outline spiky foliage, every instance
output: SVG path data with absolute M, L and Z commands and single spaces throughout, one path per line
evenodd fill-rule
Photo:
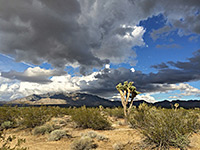
M 125 122 L 126 120 L 126 123 L 129 116 L 133 103 L 135 97 L 139 94 L 141 93 L 137 91 L 136 92 L 136 87 L 134 86 L 133 85 L 134 82 L 130 82 L 126 81 L 123 83 L 125 84 L 119 83 L 116 87 L 120 94 L 121 98 L 122 105 L 124 109 Z M 129 97 L 130 99 L 130 105 L 129 102 Z M 128 105 L 129 103 L 129 107 Z
M 129 121 L 133 128 L 139 129 L 140 132 L 144 135 L 143 142 L 143 146 L 146 146 L 146 148 L 150 149 L 169 150 L 170 147 L 173 147 L 178 148 L 182 150 L 187 148 L 186 147 L 189 145 L 190 141 L 189 137 L 195 132 L 198 132 L 200 128 L 199 118 L 198 113 L 194 113 L 196 112 L 192 109 L 188 110 L 182 108 L 180 109 L 170 109 L 158 108 L 150 106 L 146 105 L 148 104 L 142 103 L 136 110 L 135 108 L 133 113 L 131 112 L 130 116 Z

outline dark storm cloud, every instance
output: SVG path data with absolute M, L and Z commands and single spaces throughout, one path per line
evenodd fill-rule
M 163 36 L 167 36 L 172 31 L 178 29 L 179 36 L 186 35 L 193 33 L 200 34 L 200 13 L 199 15 L 200 7 L 200 1 L 198 0 L 193 0 L 189 1 L 185 0 L 178 0 L 168 1 L 160 0 L 162 1 L 157 1 L 157 5 L 159 5 L 163 8 L 161 11 L 161 12 L 164 16 L 166 20 L 166 26 L 163 27 L 152 31 L 151 36 L 153 40 L 157 40 L 158 38 L 162 38 Z M 150 9 L 155 9 L 155 7 L 154 5 L 150 4 L 149 6 L 153 6 L 153 8 L 147 8 Z M 155 1 L 153 0 L 154 1 L 149 1 L 149 3 L 155 3 Z M 145 9 L 145 7 L 142 8 Z
M 39 64 L 43 61 L 47 61 L 57 67 L 62 67 L 66 64 L 70 64 L 77 63 L 84 67 L 84 66 L 91 67 L 95 67 L 102 66 L 106 60 L 101 60 L 93 55 L 89 49 L 88 38 L 88 34 L 84 28 L 77 21 L 78 17 L 80 14 L 80 7 L 79 3 L 75 0 L 63 0 L 59 1 L 47 0 L 42 1 L 28 0 L 13 1 L 7 0 L 0 0 L 0 32 L 2 36 L 1 41 L 1 52 L 16 55 L 17 61 L 22 61 L 31 62 L 35 64 Z
M 134 83 L 138 90 L 145 93 L 148 92 L 160 92 L 170 90 L 175 90 L 173 86 L 171 84 L 181 83 L 185 82 L 194 81 L 200 80 L 200 50 L 199 50 L 194 53 L 194 56 L 188 59 L 190 61 L 184 62 L 167 62 L 176 69 L 171 69 L 166 63 L 162 63 L 157 65 L 152 66 L 157 69 L 158 69 L 158 73 L 153 73 L 145 74 L 139 71 L 132 72 L 131 70 L 124 68 L 112 69 L 108 70 L 108 69 L 101 71 L 96 77 L 97 80 L 91 81 L 86 84 L 82 83 L 82 89 L 86 89 L 84 90 L 92 93 L 101 94 L 109 94 L 115 92 L 116 92 L 115 86 L 120 82 L 129 81 L 134 81 Z
M 151 66 L 152 68 L 159 69 L 164 69 L 168 68 L 168 65 L 164 64 L 166 63 L 162 63 L 160 64 Z
M 199 34 L 200 25 L 199 18 L 200 0 L 175 0 L 171 1 L 161 0 L 126 0 L 122 1 L 118 0 L 98 0 L 94 1 L 86 0 L 61 0 L 57 1 L 53 0 L 19 0 L 15 1 L 7 0 L 0 0 L 0 52 L 6 54 L 10 54 L 15 57 L 17 61 L 21 61 L 30 62 L 34 64 L 39 64 L 45 61 L 57 67 L 63 67 L 66 65 L 80 66 L 80 70 L 82 74 L 86 74 L 88 69 L 101 67 L 105 64 L 111 62 L 116 64 L 123 63 L 130 63 L 134 64 L 136 55 L 132 49 L 133 46 L 141 46 L 145 45 L 143 38 L 142 38 L 145 31 L 143 28 L 136 28 L 140 21 L 159 14 L 163 14 L 168 22 L 171 26 L 166 25 L 165 27 L 154 31 L 151 36 L 155 39 L 159 37 L 161 33 L 168 34 L 172 28 L 181 28 L 179 33 L 185 34 L 189 32 Z M 140 30 L 139 34 L 131 35 L 136 30 Z M 133 59 L 133 63 L 129 61 Z

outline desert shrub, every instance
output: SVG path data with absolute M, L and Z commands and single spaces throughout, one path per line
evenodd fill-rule
M 111 125 L 104 116 L 101 115 L 99 110 L 94 108 L 90 108 L 82 107 L 80 108 L 74 109 L 72 114 L 70 115 L 72 115 L 72 119 L 79 127 L 86 128 L 90 128 L 99 130 L 106 129 L 110 128 L 111 126 Z
M 71 137 L 70 134 L 69 136 L 65 130 L 55 130 L 51 132 L 48 139 L 50 141 L 57 141 L 64 137 Z
M 114 145 L 112 146 L 114 150 L 123 150 L 124 149 L 124 145 L 120 143 L 114 143 L 116 144 L 112 144 Z
M 68 123 L 66 122 L 70 120 L 67 120 L 59 118 L 53 118 L 55 119 L 51 120 L 52 125 L 54 129 L 59 129 L 66 125 Z
M 123 109 L 122 107 L 118 107 L 114 108 L 107 108 L 103 110 L 108 113 L 109 116 L 114 117 L 120 118 L 124 118 L 124 114 Z
M 0 107 L 0 113 L 1 111 L 0 116 L 0 124 L 5 123 L 3 122 L 8 121 L 13 122 L 14 125 L 16 120 L 16 119 L 19 115 L 19 111 L 17 107 L 13 107 L 3 106 L 5 107 Z
M 133 127 L 139 128 L 141 132 L 145 137 L 144 141 L 148 144 L 153 144 L 161 149 L 167 149 L 171 146 L 178 148 L 183 149 L 190 143 L 189 138 L 190 134 L 200 129 L 199 128 L 198 115 L 194 113 L 190 113 L 190 111 L 183 109 L 176 109 L 178 110 L 170 109 L 164 109 L 152 107 L 147 106 L 146 104 L 142 104 L 140 107 L 131 114 L 130 123 Z
M 108 139 L 106 136 L 95 133 L 97 132 L 90 131 L 88 132 L 83 134 L 82 132 L 81 136 L 84 137 L 88 137 L 94 139 L 94 138 L 98 140 L 99 141 L 107 141 Z
M 6 121 L 1 124 L 1 129 L 5 129 L 12 128 L 14 123 L 10 121 Z
M 71 150 L 89 150 L 97 147 L 96 143 L 95 145 L 94 142 L 90 137 L 85 136 L 83 137 L 82 137 L 79 139 L 74 140 L 72 144 L 71 145 Z
M 25 139 L 17 139 L 16 136 L 9 136 L 7 137 L 5 133 L 1 132 L 0 133 L 0 144 L 1 142 L 0 146 L 0 150 L 25 150 L 29 149 L 25 147 L 21 147 L 21 144 L 26 142 Z
M 109 139 L 105 136 L 103 135 L 99 135 L 99 133 L 96 137 L 97 140 L 102 141 L 107 141 Z
M 51 108 L 48 108 L 43 106 L 41 107 L 30 107 L 20 108 L 20 117 L 21 117 L 18 123 L 19 123 L 19 126 L 22 126 L 26 128 L 33 128 L 37 126 L 39 126 L 50 120 L 54 115 L 52 115 L 52 111 Z
M 88 132 L 83 134 L 82 132 L 81 136 L 84 137 L 82 136 L 87 136 L 91 138 L 95 138 L 97 135 L 97 133 L 92 131 L 90 131 Z
M 46 133 L 49 133 L 54 130 L 53 126 L 50 124 L 43 124 L 45 125 L 35 127 L 33 130 L 33 135 L 37 135 L 41 134 L 42 135 Z
M 8 121 L 13 122 L 13 126 L 15 127 L 19 126 L 25 128 L 33 128 L 37 126 L 39 126 L 50 120 L 53 117 L 57 117 L 67 115 L 69 114 L 72 108 L 63 108 L 51 106 L 47 107 L 46 106 L 36 107 L 18 107 L 2 106 L 4 107 L 0 107 L 0 125 L 6 121 Z

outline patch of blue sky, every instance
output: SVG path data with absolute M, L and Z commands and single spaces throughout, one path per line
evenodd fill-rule
M 200 95 L 194 95 L 196 94 L 192 95 L 184 96 L 180 94 L 185 92 L 184 91 L 176 90 L 173 91 L 172 91 L 157 93 L 150 95 L 153 97 L 158 101 L 169 100 L 198 100 L 200 97 Z
M 21 72 L 25 70 L 30 67 L 30 65 L 22 62 L 15 62 L 15 60 L 11 57 L 4 55 L 0 54 L 0 72 L 6 72 L 12 70 L 18 71 Z
M 79 67 L 73 68 L 75 67 L 70 66 L 66 66 L 64 70 L 65 71 L 73 77 L 81 74 L 79 72 Z
M 195 34 L 191 35 L 183 36 L 178 35 L 178 30 L 174 30 L 170 32 L 170 33 L 166 35 L 161 37 L 154 41 L 151 36 L 151 33 L 153 29 L 157 29 L 165 26 L 166 21 L 163 15 L 161 13 L 160 15 L 151 17 L 146 20 L 141 21 L 139 25 L 145 27 L 146 31 L 144 35 L 144 39 L 145 43 L 149 46 L 143 47 L 133 47 L 136 51 L 137 57 L 138 62 L 135 68 L 136 70 L 140 70 L 144 72 L 145 73 L 154 72 L 158 71 L 150 67 L 153 65 L 159 64 L 163 62 L 174 61 L 174 62 L 179 61 L 188 61 L 187 59 L 193 56 L 193 52 L 194 52 L 200 48 L 200 42 L 198 42 L 200 38 L 200 36 Z M 193 35 L 195 39 L 194 41 L 189 40 Z
M 40 68 L 49 70 L 50 69 L 54 69 L 51 64 L 50 64 L 46 62 L 45 62 L 40 65 L 39 66 Z
M 186 83 L 194 87 L 195 88 L 196 88 L 200 89 L 200 79 L 199 81 L 195 81 L 187 82 Z
M 172 96 L 178 96 L 176 95 L 182 93 L 178 90 L 176 90 L 174 91 L 163 92 L 159 93 L 161 92 L 150 95 L 155 98 L 157 101 L 170 100 L 176 100 L 176 98 L 169 98 Z

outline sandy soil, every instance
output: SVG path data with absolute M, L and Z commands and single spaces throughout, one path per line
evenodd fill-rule
M 68 133 L 73 137 L 71 138 L 64 138 L 58 141 L 48 141 L 48 134 L 44 135 L 42 135 L 34 136 L 30 130 L 20 130 L 20 131 L 15 129 L 9 130 L 7 131 L 7 135 L 14 135 L 18 138 L 21 138 L 26 139 L 26 143 L 21 146 L 26 147 L 27 147 L 31 150 L 70 150 L 70 146 L 74 139 L 80 138 L 82 133 L 86 133 L 89 131 L 93 131 L 108 138 L 108 140 L 106 141 L 99 141 L 95 139 L 94 142 L 98 145 L 97 150 L 113 150 L 113 146 L 115 143 L 127 145 L 126 148 L 128 150 L 133 149 L 133 147 L 138 145 L 139 142 L 140 144 L 142 140 L 142 136 L 138 130 L 130 128 L 130 127 L 126 125 L 119 125 L 119 123 L 113 123 L 113 129 L 111 130 L 101 130 L 84 129 L 74 128 L 67 126 L 63 128 L 68 131 Z M 194 134 L 191 138 L 190 148 L 189 146 L 188 150 L 200 150 L 200 134 Z M 124 120 L 117 120 L 117 122 L 121 122 Z M 175 149 L 170 149 L 173 150 L 177 150 Z

